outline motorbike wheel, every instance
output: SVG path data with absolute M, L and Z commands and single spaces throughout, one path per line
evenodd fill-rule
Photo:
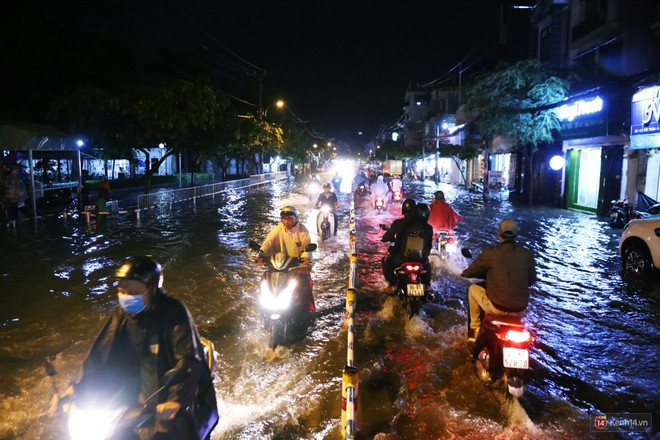
M 279 345 L 284 344 L 285 336 L 285 324 L 278 320 L 270 322 L 270 327 L 268 343 L 269 348 L 274 349 Z
M 321 240 L 324 241 L 325 241 L 330 238 L 330 227 L 328 226 L 322 228 Z
M 624 227 L 625 225 L 625 220 L 624 222 L 622 215 L 618 215 L 612 219 L 609 223 L 609 226 L 616 229 L 620 229 Z

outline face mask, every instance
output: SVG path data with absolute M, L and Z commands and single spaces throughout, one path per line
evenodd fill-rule
M 139 313 L 145 309 L 148 304 L 144 304 L 141 295 L 130 295 L 118 293 L 118 298 L 120 306 L 127 312 L 135 315 Z

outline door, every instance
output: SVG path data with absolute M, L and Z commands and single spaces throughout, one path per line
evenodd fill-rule
M 603 146 L 601 152 L 600 188 L 597 214 L 603 216 L 607 215 L 612 200 L 618 200 L 621 193 L 623 154 L 624 147 L 621 144 L 616 146 Z M 629 202 L 634 203 L 634 201 Z

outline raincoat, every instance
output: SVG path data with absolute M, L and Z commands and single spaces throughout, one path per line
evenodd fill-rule
M 272 256 L 279 252 L 282 252 L 291 257 L 306 258 L 307 254 L 304 250 L 307 245 L 311 242 L 309 232 L 306 227 L 298 222 L 291 230 L 287 230 L 284 225 L 280 223 L 272 229 L 262 244 L 259 252 L 264 256 Z
M 146 399 L 161 387 L 161 379 L 166 371 L 175 368 L 184 371 L 184 381 L 176 381 L 158 394 L 157 402 L 174 401 L 180 404 L 180 409 L 174 419 L 168 422 L 153 422 L 135 430 L 132 434 L 141 440 L 162 439 L 198 440 L 200 427 L 205 427 L 208 433 L 218 420 L 216 399 L 211 376 L 195 324 L 186 307 L 178 300 L 168 296 L 161 290 L 153 299 L 154 305 L 136 315 L 129 314 L 119 306 L 112 314 L 98 335 L 84 361 L 80 377 L 74 388 L 77 402 L 92 398 L 99 404 L 110 402 L 117 407 L 127 404 L 143 405 Z

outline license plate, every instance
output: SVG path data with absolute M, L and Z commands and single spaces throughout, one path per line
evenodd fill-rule
M 527 349 L 523 349 L 508 347 L 503 347 L 503 364 L 505 368 L 525 369 L 529 369 L 529 357 Z
M 407 284 L 407 295 L 410 296 L 424 296 L 424 285 L 422 284 Z

